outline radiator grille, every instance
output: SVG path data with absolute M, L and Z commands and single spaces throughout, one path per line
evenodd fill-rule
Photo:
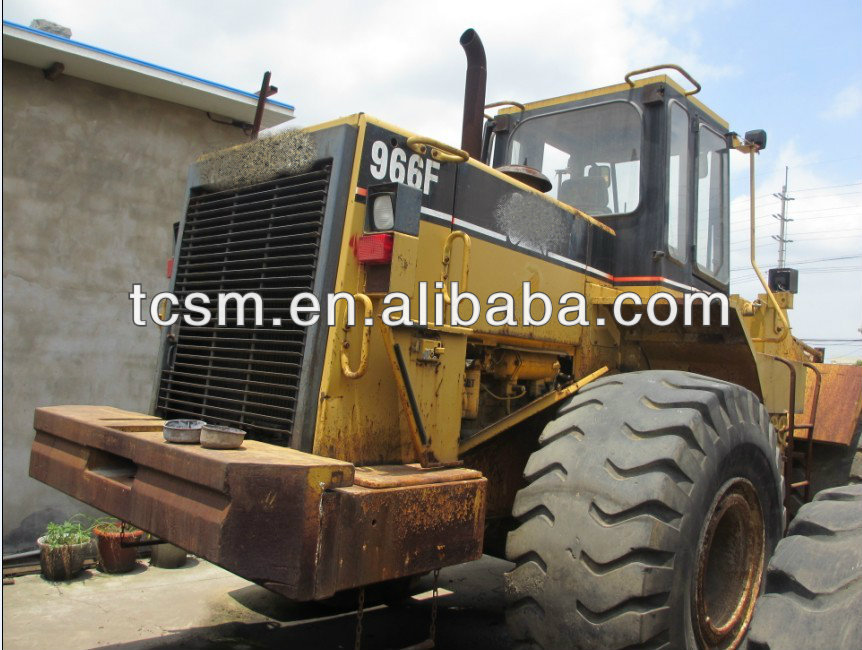
M 290 321 L 289 302 L 296 294 L 313 288 L 330 168 L 320 170 L 232 190 L 197 194 L 190 198 L 176 270 L 175 293 L 182 303 L 186 295 L 198 291 L 210 297 L 211 323 L 203 327 L 188 326 L 180 319 L 174 327 L 175 345 L 170 347 L 160 380 L 157 402 L 158 415 L 167 418 L 193 417 L 246 429 L 250 437 L 289 445 L 296 408 L 306 330 Z M 216 325 L 218 292 L 257 292 L 263 300 L 264 326 L 254 327 L 254 309 L 249 305 L 245 310 L 246 325 L 238 326 L 236 305 L 227 310 L 225 327 Z M 273 326 L 273 319 L 281 319 L 281 325 Z

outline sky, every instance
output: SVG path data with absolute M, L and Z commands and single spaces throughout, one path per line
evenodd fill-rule
M 74 39 L 238 88 L 257 90 L 263 72 L 271 69 L 279 100 L 296 106 L 296 127 L 364 111 L 415 132 L 459 144 L 465 60 L 457 39 L 465 28 L 474 27 L 483 39 L 488 59 L 488 100 L 532 101 L 620 82 L 627 71 L 659 63 L 679 63 L 703 83 L 700 99 L 729 121 L 734 132 L 763 128 L 768 132 L 768 147 L 757 156 L 757 260 L 763 269 L 776 265 L 778 221 L 771 216 L 781 208 L 773 193 L 780 192 L 788 166 L 789 224 L 788 265 L 800 269 L 799 291 L 790 318 L 796 337 L 847 341 L 827 344 L 828 360 L 862 359 L 862 73 L 862 4 L 857 0 L 827 2 L 714 0 L 698 2 L 669 0 L 534 2 L 411 2 L 407 0 L 350 3 L 342 0 L 281 2 L 163 1 L 132 2 L 5 0 L 3 18 L 26 25 L 39 17 L 71 27 Z M 731 291 L 751 299 L 760 288 L 748 261 L 748 160 L 736 152 L 731 157 Z

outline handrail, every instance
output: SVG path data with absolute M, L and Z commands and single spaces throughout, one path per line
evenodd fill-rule
M 526 111 L 526 106 L 519 102 L 512 100 L 500 100 L 502 101 L 493 102 L 485 105 L 484 109 L 496 108 L 506 106 L 513 106 L 517 108 L 522 112 Z M 486 119 L 491 120 L 494 118 L 486 113 L 484 115 Z
M 461 279 L 459 290 L 462 292 L 466 291 L 469 271 L 469 266 L 471 247 L 471 237 L 462 231 L 452 231 L 446 238 L 443 249 L 443 265 L 441 279 L 443 286 L 443 294 L 444 300 L 447 305 L 451 304 L 451 298 L 447 287 L 447 283 L 449 276 L 449 270 L 451 259 L 452 245 L 455 240 L 460 238 L 463 242 L 462 265 Z
M 783 328 L 777 337 L 762 337 L 752 338 L 752 342 L 759 343 L 767 342 L 778 343 L 783 341 L 787 336 L 790 330 L 790 325 L 785 315 L 756 262 L 755 231 L 755 157 L 758 148 L 752 144 L 745 144 L 737 147 L 741 152 L 747 149 L 750 159 L 750 260 L 752 267 L 766 292 L 769 300 L 783 323 Z
M 431 157 L 440 162 L 456 162 L 454 163 L 466 162 L 470 157 L 469 153 L 461 149 L 451 146 L 429 137 L 421 136 L 412 136 L 407 139 L 407 146 L 416 153 L 422 155 L 426 154 L 429 146 L 431 149 Z
M 346 325 L 344 329 L 345 333 L 341 358 L 341 364 L 342 372 L 347 379 L 357 379 L 363 376 L 367 372 L 370 342 L 371 328 L 364 319 L 372 315 L 373 307 L 370 299 L 366 294 L 358 293 L 353 297 L 363 303 L 364 309 L 362 324 L 362 344 L 360 350 L 360 357 L 358 369 L 354 370 L 350 369 L 350 361 L 347 354 L 347 350 L 349 346 L 347 339 L 347 334 L 351 326 Z
M 806 483 L 803 496 L 805 502 L 810 501 L 811 491 L 814 433 L 822 378 L 822 374 L 816 366 L 812 363 L 802 361 L 802 365 L 815 373 L 815 382 L 812 397 L 812 406 L 807 429 L 807 446 L 805 454 L 805 479 Z
M 687 79 L 695 88 L 684 93 L 686 97 L 696 94 L 702 89 L 700 83 L 695 80 L 692 75 L 685 70 L 680 66 L 676 64 L 661 64 L 632 71 L 625 75 L 625 80 L 631 87 L 635 87 L 635 82 L 630 78 L 634 76 L 664 69 L 670 69 L 675 70 Z

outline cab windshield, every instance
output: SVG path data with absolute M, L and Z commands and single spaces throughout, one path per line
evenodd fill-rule
M 509 164 L 530 166 L 540 170 L 552 183 L 552 188 L 548 194 L 592 216 L 631 213 L 637 208 L 640 198 L 640 166 L 642 139 L 641 115 L 633 106 L 624 102 L 614 102 L 547 115 L 527 118 L 515 127 L 510 143 L 507 157 Z

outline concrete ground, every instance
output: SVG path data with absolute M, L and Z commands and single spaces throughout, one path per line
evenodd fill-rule
M 9 650 L 116 648 L 126 650 L 143 650 L 152 648 L 235 649 L 325 650 L 353 648 L 356 623 L 355 605 L 340 607 L 294 603 L 204 561 L 192 557 L 184 568 L 160 570 L 142 559 L 134 572 L 117 577 L 89 569 L 69 583 L 50 583 L 35 575 L 16 578 L 15 584 L 3 587 L 3 647 Z M 512 565 L 504 561 L 486 556 L 475 562 L 444 569 L 441 573 L 436 647 L 448 650 L 506 649 L 512 646 L 506 635 L 502 573 Z M 423 577 L 414 597 L 397 606 L 366 606 L 362 648 L 369 650 L 400 649 L 427 639 L 431 608 L 431 576 Z

